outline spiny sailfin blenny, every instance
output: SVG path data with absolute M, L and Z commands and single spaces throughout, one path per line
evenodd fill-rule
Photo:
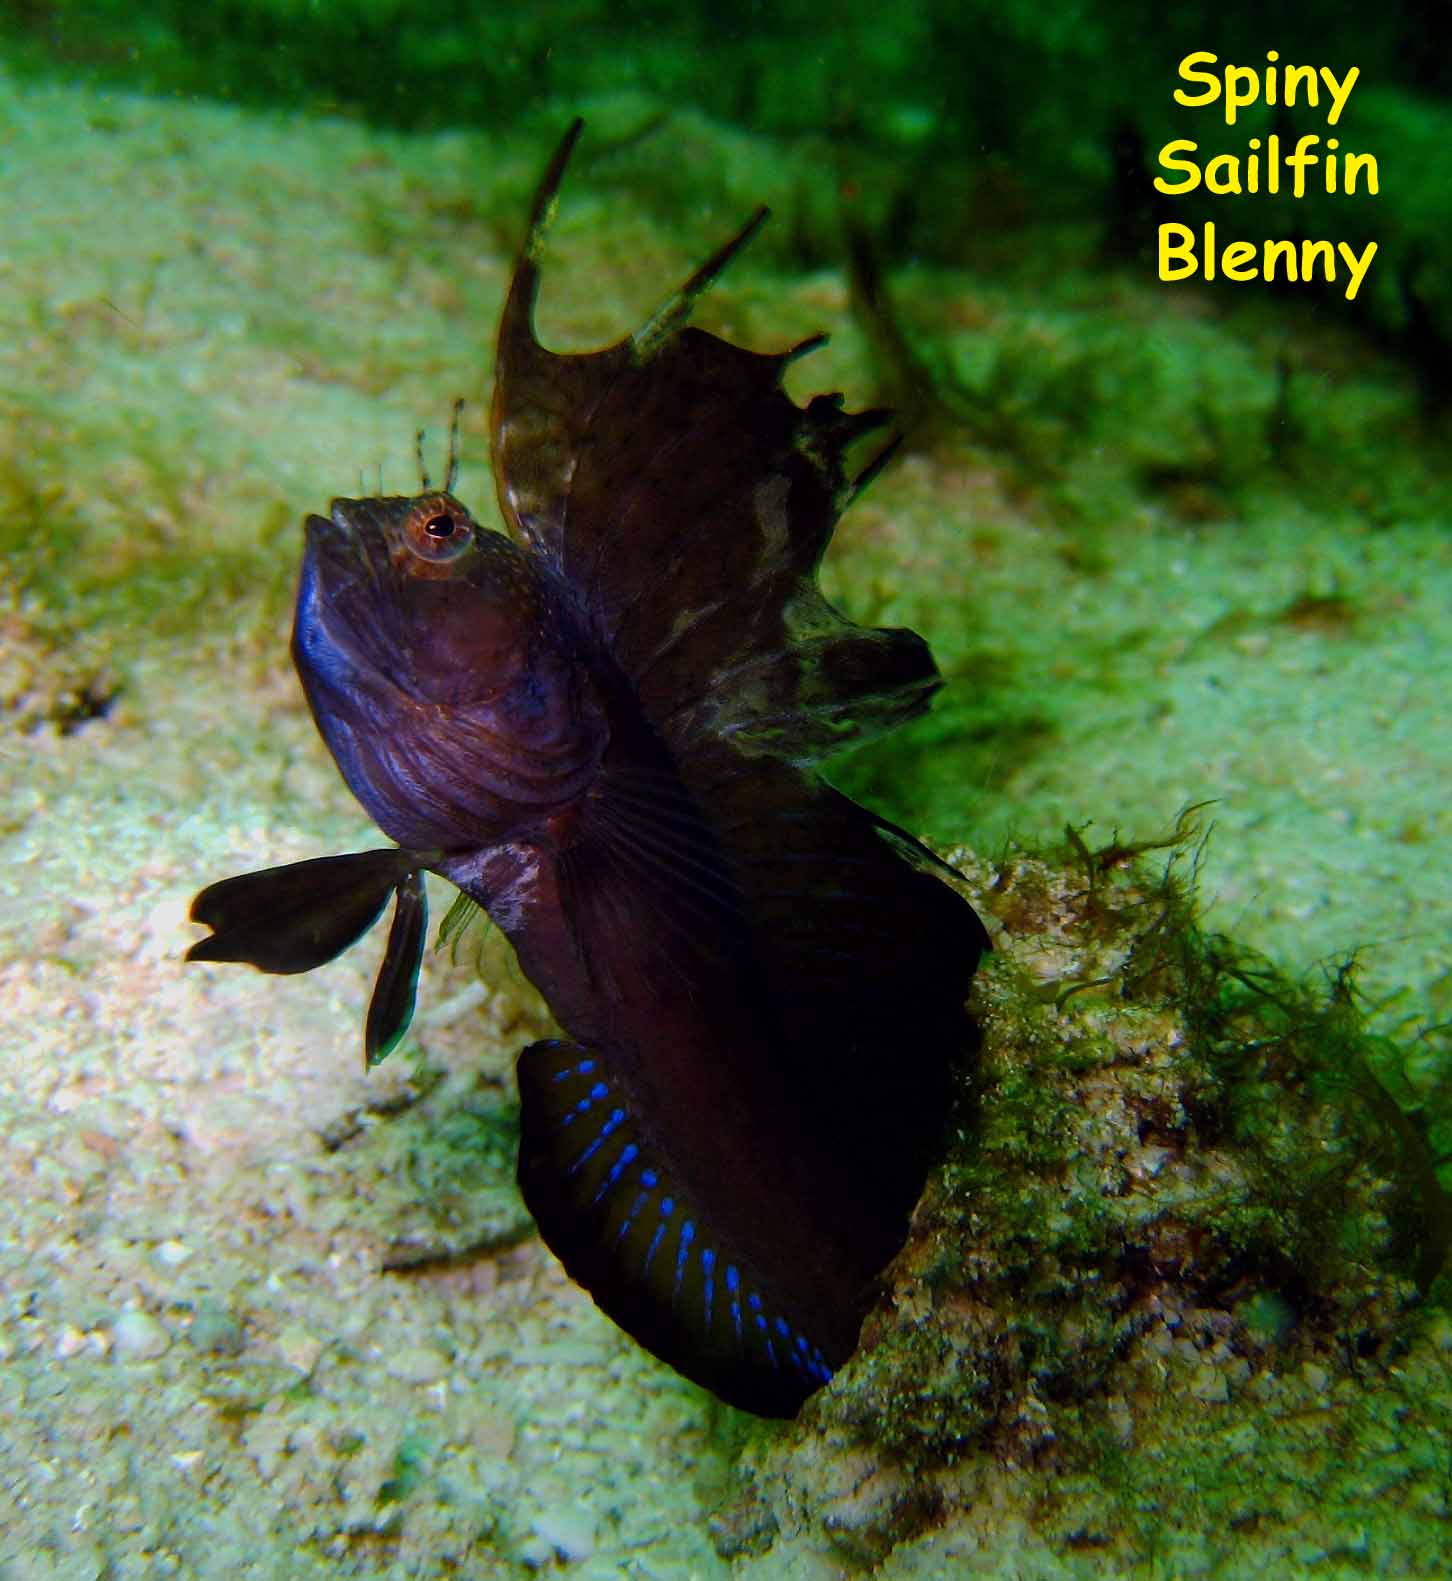
M 394 920 L 365 1030 L 370 1063 L 395 1046 L 410 1018 L 425 929 L 424 870 L 451 880 L 495 919 L 567 1036 L 522 1051 L 519 1183 L 545 1240 L 604 1311 L 655 1354 L 731 1403 L 765 1415 L 789 1415 L 851 1355 L 880 1270 L 900 1246 L 948 1105 L 951 1061 L 971 1040 L 963 999 L 986 938 L 978 918 L 915 839 L 825 785 L 813 761 L 921 713 L 940 679 L 916 633 L 856 627 L 822 598 L 815 575 L 838 515 L 886 456 L 849 478 L 843 452 L 888 414 L 845 412 L 836 394 L 798 406 L 780 388 L 785 365 L 820 342 L 757 355 L 686 325 L 692 304 L 766 217 L 761 210 L 637 334 L 595 354 L 559 355 L 542 348 L 532 328 L 542 234 L 581 125 L 575 123 L 544 174 L 502 316 L 492 417 L 493 464 L 508 536 L 480 527 L 450 492 L 333 502 L 329 518 L 309 517 L 292 652 L 317 725 L 351 790 L 396 846 L 223 880 L 199 894 L 192 915 L 215 931 L 190 956 L 297 973 L 328 961 L 369 929 L 395 894 Z

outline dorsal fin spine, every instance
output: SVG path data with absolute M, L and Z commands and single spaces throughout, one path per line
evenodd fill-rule
M 501 345 L 508 333 L 522 332 L 528 340 L 536 344 L 533 328 L 533 312 L 539 288 L 538 260 L 547 230 L 554 216 L 565 171 L 585 125 L 583 118 L 577 117 L 570 125 L 555 152 L 535 192 L 524 239 L 516 263 L 501 322 Z
M 638 360 L 645 360 L 685 325 L 697 300 L 720 275 L 735 256 L 746 246 L 769 216 L 769 208 L 761 205 L 738 232 L 712 254 L 632 338 L 632 347 Z

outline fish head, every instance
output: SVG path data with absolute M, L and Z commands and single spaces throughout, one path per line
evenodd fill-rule
M 503 534 L 483 528 L 451 493 L 431 492 L 419 496 L 334 500 L 328 516 L 309 516 L 293 633 L 293 657 L 316 722 L 349 786 L 382 829 L 402 845 L 470 848 L 517 836 L 584 793 L 604 747 L 604 725 L 587 670 L 550 593 L 526 553 Z
M 403 699 L 449 707 L 474 706 L 505 694 L 527 668 L 541 615 L 539 590 L 524 554 L 502 534 L 482 528 L 452 495 L 437 492 L 415 497 L 333 500 L 328 517 L 309 516 L 293 653 L 305 680 L 346 673 L 392 688 Z

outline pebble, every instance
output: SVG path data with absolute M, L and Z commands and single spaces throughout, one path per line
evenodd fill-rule
M 534 1536 L 551 1549 L 560 1558 L 569 1562 L 578 1562 L 589 1558 L 595 1552 L 598 1530 L 597 1519 L 592 1511 L 579 1504 L 552 1506 L 541 1511 L 531 1523 Z
M 154 1318 L 141 1310 L 129 1310 L 121 1315 L 114 1324 L 111 1337 L 114 1350 L 117 1356 L 124 1360 L 151 1360 L 160 1357 L 170 1346 L 170 1337 L 165 1328 Z
M 190 907 L 190 896 L 186 894 L 174 894 L 166 897 L 153 906 L 142 927 L 137 955 L 144 960 L 180 959 L 191 940 L 188 922 Z
M 285 1362 L 304 1375 L 310 1374 L 316 1366 L 324 1348 L 323 1341 L 299 1324 L 289 1324 L 278 1337 L 278 1350 Z
M 54 1353 L 57 1359 L 67 1359 L 77 1354 L 86 1346 L 86 1334 L 69 1323 L 62 1331 L 56 1342 Z
M 385 1362 L 385 1368 L 389 1375 L 401 1381 L 420 1385 L 434 1383 L 446 1375 L 450 1366 L 449 1359 L 441 1352 L 430 1347 L 415 1346 L 402 1349 L 390 1355 Z
M 1206 1364 L 1198 1368 L 1191 1384 L 1190 1392 L 1196 1398 L 1207 1403 L 1225 1403 L 1229 1397 L 1228 1381 L 1224 1373 L 1214 1366 Z
M 191 1342 L 198 1350 L 219 1355 L 239 1355 L 245 1347 L 245 1336 L 242 1326 L 230 1312 L 213 1302 L 204 1302 L 198 1306 L 189 1331 Z

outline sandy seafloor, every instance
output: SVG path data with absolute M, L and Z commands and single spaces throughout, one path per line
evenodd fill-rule
M 11 1578 L 492 1576 L 558 1568 L 582 1577 L 725 1577 L 706 1528 L 744 1425 L 619 1336 L 528 1233 L 508 1181 L 509 1058 L 541 1023 L 539 1007 L 498 955 L 482 988 L 468 967 L 429 961 L 412 1045 L 370 1077 L 360 1070 L 361 1017 L 377 943 L 306 979 L 182 965 L 190 895 L 226 873 L 365 845 L 374 838 L 325 759 L 286 664 L 286 599 L 302 513 L 377 476 L 397 492 L 413 487 L 412 429 L 443 430 L 455 394 L 473 396 L 461 495 L 487 498 L 480 398 L 512 229 L 545 148 L 523 138 L 491 156 L 488 219 L 468 203 L 482 145 L 467 138 L 391 139 L 339 120 L 289 119 L 0 80 L 0 423 L 8 538 L 45 587 L 0 610 L 0 897 L 0 1575 Z M 1034 665 L 1067 688 L 1052 759 L 1001 748 L 992 773 L 962 786 L 963 821 L 986 841 L 1056 834 L 1066 818 L 1154 834 L 1188 801 L 1219 798 L 1203 879 L 1214 922 L 1299 969 L 1362 947 L 1367 988 L 1390 1024 L 1431 1024 L 1447 1016 L 1449 896 L 1444 653 L 1452 575 L 1447 521 L 1295 517 L 1243 537 L 1149 530 L 1116 541 L 1111 571 L 1078 575 L 1043 520 L 1019 514 L 988 461 L 908 457 L 844 526 L 838 552 L 869 565 L 877 618 L 915 622 L 949 650 L 1013 617 L 1042 629 Z M 583 181 L 561 222 L 555 299 L 575 345 L 630 328 L 736 214 L 703 209 L 690 238 L 666 237 Z M 860 380 L 840 275 L 771 278 L 748 270 L 706 310 L 706 325 L 768 347 L 823 326 L 841 333 L 816 378 Z M 1306 593 L 1350 595 L 1358 619 L 1241 620 L 1225 643 L 1201 640 L 1233 611 L 1282 611 Z M 1075 671 L 1084 632 L 1136 634 L 1094 713 L 1095 678 Z M 83 685 L 118 693 L 105 715 L 64 734 L 36 717 Z M 825 1577 L 839 1572 L 826 1555 L 784 1548 L 736 1573 Z M 394 1245 L 487 1251 L 406 1274 L 379 1271 Z M 1022 1532 L 1005 1532 L 1002 1574 L 1060 1573 Z M 456 1129 L 465 1163 L 432 1153 L 417 1100 L 442 1076 L 422 1114 Z

